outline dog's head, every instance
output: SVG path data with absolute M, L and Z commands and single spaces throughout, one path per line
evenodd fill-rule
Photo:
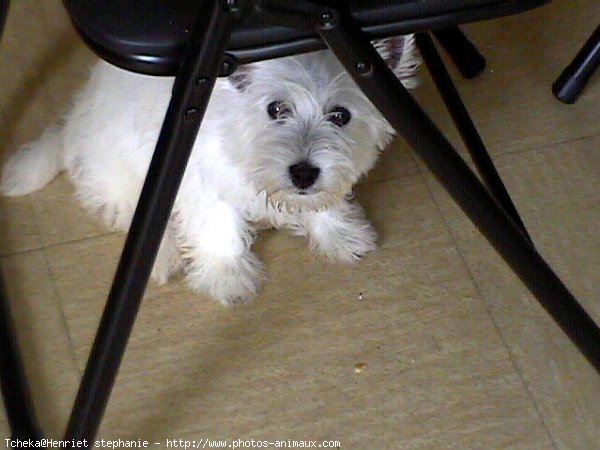
M 236 155 L 237 162 L 243 166 L 257 190 L 264 191 L 272 204 L 290 209 L 319 209 L 328 207 L 350 193 L 357 180 L 373 166 L 379 154 L 392 138 L 393 129 L 360 90 L 331 52 L 323 51 L 308 54 L 261 62 L 245 66 L 229 79 L 239 92 L 240 110 L 246 115 L 239 120 L 243 123 L 242 142 L 249 144 Z M 376 48 L 407 87 L 413 87 L 416 65 L 412 35 L 377 42 Z

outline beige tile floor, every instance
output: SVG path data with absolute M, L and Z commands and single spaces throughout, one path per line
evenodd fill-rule
M 141 439 L 164 443 L 167 438 L 339 440 L 346 449 L 600 449 L 600 379 L 400 140 L 359 190 L 359 197 L 381 235 L 381 249 L 354 267 L 329 263 L 309 254 L 303 242 L 275 232 L 264 232 L 256 246 L 271 276 L 258 302 L 229 310 L 189 291 L 181 281 L 149 288 L 99 435 L 107 439 Z M 552 98 L 548 86 L 600 21 L 600 8 L 594 0 L 561 1 L 522 15 L 464 27 L 489 60 L 486 72 L 474 81 L 456 80 L 537 245 L 596 320 L 600 321 L 600 132 L 600 77 L 596 77 L 576 106 L 564 106 Z M 60 437 L 90 347 L 124 236 L 106 232 L 95 219 L 87 217 L 72 200 L 72 188 L 63 176 L 39 193 L 24 198 L 0 199 L 0 255 L 41 422 L 48 436 Z M 73 34 L 59 2 L 14 1 L 0 53 L 0 149 L 7 155 L 60 115 L 94 59 Z M 417 97 L 454 142 L 459 142 L 424 69 Z M 6 420 L 0 413 L 0 443 L 9 435 Z M 353 371 L 357 363 L 367 364 L 360 374 Z

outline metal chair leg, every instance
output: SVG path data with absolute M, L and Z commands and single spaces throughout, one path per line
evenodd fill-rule
M 42 434 L 37 421 L 34 409 L 26 374 L 19 349 L 15 330 L 10 310 L 9 300 L 6 291 L 2 275 L 0 271 L 0 385 L 8 420 L 10 426 L 12 439 L 29 440 L 41 440 Z
M 476 77 L 485 69 L 486 62 L 484 57 L 465 35 L 459 27 L 451 27 L 432 31 L 432 33 L 448 54 L 464 78 L 469 79 Z
M 485 146 L 443 62 L 436 50 L 433 42 L 427 33 L 419 33 L 416 37 L 416 44 L 444 102 L 485 184 L 495 198 L 530 241 L 532 241 L 513 202 L 499 175 Z
M 0 38 L 2 37 L 8 12 L 10 4 L 10 0 L 0 0 Z
M 215 81 L 219 72 L 227 42 L 233 27 L 235 5 L 230 1 L 215 0 L 206 4 L 199 16 L 183 67 L 174 84 L 173 94 L 135 214 L 101 321 L 87 364 L 65 434 L 65 441 L 87 441 L 89 448 L 96 433 L 118 371 L 164 231 Z
M 565 103 L 570 104 L 575 103 L 582 91 L 597 68 L 600 64 L 600 27 L 599 25 L 577 54 L 573 60 L 563 71 L 552 86 L 552 91 L 557 99 Z

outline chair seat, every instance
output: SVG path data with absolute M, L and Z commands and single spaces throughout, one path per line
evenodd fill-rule
M 64 0 L 65 5 L 76 28 L 88 45 L 102 58 L 122 68 L 141 73 L 156 75 L 175 75 L 181 61 L 191 28 L 199 10 L 206 5 L 206 0 Z M 347 0 L 347 5 L 364 30 L 373 38 L 379 38 L 425 30 L 446 27 L 515 13 L 544 4 L 549 0 Z M 248 21 L 235 30 L 230 42 L 228 53 L 235 57 L 240 64 L 315 50 L 323 47 L 323 43 L 311 30 L 301 31 L 291 28 L 270 26 L 256 22 Z

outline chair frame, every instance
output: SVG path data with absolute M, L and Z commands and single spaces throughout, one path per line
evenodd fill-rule
M 308 0 L 285 2 L 274 0 L 212 0 L 197 20 L 183 64 L 174 84 L 173 93 L 98 330 L 64 436 L 65 441 L 86 441 L 85 449 L 91 447 L 110 395 L 188 159 L 217 77 L 223 70 L 223 63 L 232 65 L 232 59 L 226 55 L 227 42 L 236 24 L 255 13 L 274 24 L 314 29 L 337 57 L 362 90 L 396 130 L 409 144 L 451 196 L 596 370 L 600 373 L 600 331 L 598 327 L 535 249 L 469 115 L 460 98 L 428 34 L 424 32 L 417 34 L 417 44 L 440 92 L 484 180 L 483 184 L 386 65 L 351 15 L 341 6 L 328 6 Z M 0 368 L 5 405 L 14 439 L 40 439 L 42 434 L 37 423 L 22 362 L 20 357 L 6 295 L 2 288 L 0 315 Z M 8 0 L 0 0 L 0 8 L 8 7 Z
M 578 52 L 574 58 L 563 70 L 552 86 L 552 91 L 556 98 L 562 102 L 567 104 L 571 104 L 575 103 L 600 64 L 600 24 L 590 36 Z

